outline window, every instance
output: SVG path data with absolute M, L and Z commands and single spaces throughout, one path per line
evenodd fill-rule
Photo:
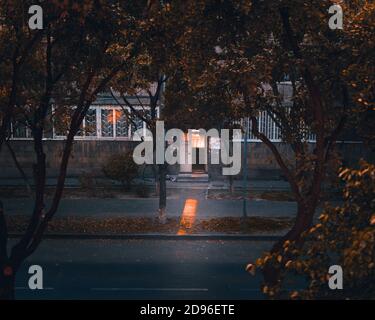
M 28 139 L 32 138 L 32 134 L 30 128 L 23 122 L 19 121 L 15 121 L 11 123 L 11 138 L 18 139 Z
M 116 109 L 115 112 L 115 121 L 116 133 L 116 137 L 129 137 L 129 129 L 130 129 L 129 125 L 128 120 L 123 111 L 118 109 Z
M 146 125 L 141 118 L 135 117 L 131 123 L 121 107 L 115 106 L 92 106 L 88 111 L 83 121 L 81 128 L 76 135 L 76 139 L 103 139 L 107 140 L 124 139 L 130 139 L 135 131 L 139 129 L 146 128 Z M 54 138 L 64 138 L 66 135 L 67 127 L 61 130 L 61 126 L 62 120 L 55 120 L 54 127 Z M 139 112 L 142 112 L 142 116 L 149 117 L 149 111 L 144 112 L 140 107 Z M 132 112 L 127 109 L 130 114 Z M 62 119 L 66 119 L 63 116 Z
M 97 134 L 97 128 L 96 124 L 97 120 L 97 113 L 96 109 L 90 108 L 87 113 L 84 120 L 84 126 L 85 136 L 91 137 L 95 137 Z
M 101 136 L 104 137 L 114 137 L 114 128 L 115 124 L 114 117 L 114 110 L 112 109 L 101 109 Z
M 73 109 L 64 108 L 57 113 L 56 111 L 54 115 L 53 133 L 53 137 L 58 139 L 65 138 L 68 132 L 72 115 L 73 115 Z M 82 122 L 81 126 L 76 135 L 77 138 L 92 137 L 97 137 L 97 112 L 95 108 L 90 108 Z

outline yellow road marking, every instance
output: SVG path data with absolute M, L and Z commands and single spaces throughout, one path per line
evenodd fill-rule
M 179 235 L 183 235 L 187 233 L 187 229 L 190 229 L 193 225 L 195 221 L 196 217 L 197 208 L 198 200 L 194 199 L 186 199 L 184 207 L 180 221 L 180 225 L 179 229 L 177 233 Z

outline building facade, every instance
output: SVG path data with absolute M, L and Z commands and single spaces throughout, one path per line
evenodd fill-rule
M 124 107 L 128 113 L 132 112 L 120 98 L 115 99 L 109 94 L 101 94 L 90 108 L 85 117 L 81 129 L 75 139 L 71 160 L 69 164 L 68 177 L 78 177 L 84 173 L 89 173 L 98 177 L 103 176 L 102 168 L 107 159 L 112 155 L 132 150 L 139 141 L 135 141 L 133 134 L 139 129 L 146 130 L 147 124 L 139 118 L 133 116 L 131 122 L 124 112 Z M 190 143 L 199 160 L 199 154 L 206 152 L 207 163 L 181 164 L 171 165 L 168 170 L 171 175 L 196 177 L 205 176 L 214 180 L 223 178 L 221 165 L 210 164 L 211 151 L 218 148 L 221 142 L 207 139 L 199 134 L 199 130 L 193 130 L 191 135 L 185 135 L 186 145 Z M 255 137 L 250 132 L 247 137 L 242 138 L 242 153 L 243 155 L 245 138 L 247 143 L 247 152 L 248 178 L 253 179 L 283 179 L 279 167 L 269 149 Z M 20 123 L 13 123 L 11 130 L 11 145 L 17 158 L 27 175 L 32 176 L 33 159 L 34 155 L 31 133 L 27 126 Z M 57 176 L 65 136 L 64 131 L 59 124 L 51 121 L 50 130 L 46 131 L 44 142 L 45 152 L 47 156 L 47 175 L 52 178 Z M 269 138 L 286 158 L 293 158 L 292 150 L 282 141 L 280 129 L 266 112 L 262 112 L 258 117 L 258 129 Z M 372 156 L 364 147 L 362 143 L 352 138 L 338 143 L 338 149 L 345 165 L 353 165 L 361 158 L 368 158 Z M 10 179 L 20 177 L 10 151 L 4 148 L 0 158 L 0 179 Z M 148 95 L 140 95 L 136 97 L 127 97 L 133 106 L 147 117 Z M 285 99 L 286 108 L 291 104 L 290 86 L 283 84 L 280 88 Z M 315 139 L 314 135 L 306 133 L 306 141 L 313 146 Z M 236 178 L 241 179 L 242 171 Z M 162 106 L 158 105 L 157 114 Z M 187 153 L 193 151 L 185 148 Z

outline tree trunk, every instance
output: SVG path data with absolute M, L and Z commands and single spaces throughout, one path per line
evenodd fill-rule
M 296 220 L 291 230 L 276 243 L 271 251 L 276 252 L 282 248 L 284 242 L 288 240 L 292 241 L 296 241 L 300 240 L 301 234 L 312 226 L 314 213 L 316 208 L 309 206 L 305 204 L 298 203 L 298 206 Z
M 162 164 L 160 165 L 159 166 L 159 191 L 160 189 L 159 196 L 159 213 L 158 217 L 160 223 L 166 223 L 166 198 L 167 194 L 166 183 L 166 178 L 167 168 L 166 164 Z
M 308 230 L 312 226 L 314 214 L 316 208 L 308 205 L 304 203 L 297 203 L 298 206 L 296 220 L 292 229 L 279 240 L 275 243 L 271 250 L 271 253 L 275 253 L 279 252 L 283 257 L 283 261 L 287 260 L 287 256 L 283 256 L 282 252 L 284 242 L 288 240 L 297 242 L 298 245 L 302 245 L 303 241 L 301 238 L 302 233 Z M 263 274 L 264 278 L 266 284 L 270 286 L 276 285 L 279 278 L 280 271 L 274 268 L 274 266 L 266 265 L 263 270 Z
M 33 198 L 33 196 L 32 189 L 26 174 L 19 162 L 15 153 L 13 149 L 8 140 L 5 140 L 5 143 L 11 156 L 16 167 L 25 183 L 26 188 L 29 196 L 31 197 L 29 198 Z
M 234 188 L 233 177 L 231 174 L 229 177 L 229 190 L 231 194 L 234 194 Z
M 158 197 L 160 194 L 160 185 L 158 177 L 158 169 L 156 164 L 153 164 L 152 166 L 152 170 L 154 178 L 155 184 L 155 193 Z M 154 152 L 155 154 L 155 149 Z
M 0 279 L 0 300 L 14 300 L 15 298 L 15 278 L 14 274 L 12 275 L 5 276 L 4 273 L 5 273 L 5 269 L 1 267 L 2 274 L 1 272 Z

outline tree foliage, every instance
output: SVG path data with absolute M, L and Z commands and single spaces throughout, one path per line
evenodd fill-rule
M 191 110 L 194 101 L 199 100 L 200 94 L 220 83 L 221 92 L 215 96 L 219 98 L 222 92 L 227 92 L 230 97 L 228 105 L 216 103 L 216 107 L 207 109 L 219 117 L 223 113 L 230 117 L 250 117 L 252 134 L 262 141 L 270 150 L 290 185 L 298 205 L 295 224 L 292 228 L 272 249 L 283 262 L 283 242 L 288 241 L 303 241 L 302 233 L 310 228 L 313 223 L 315 212 L 321 198 L 323 187 L 329 176 L 336 176 L 342 161 L 336 149 L 336 142 L 345 138 L 345 131 L 360 131 L 359 119 L 368 120 L 367 133 L 371 136 L 371 126 L 369 122 L 373 117 L 374 71 L 374 18 L 375 7 L 372 1 L 361 0 L 341 3 L 344 13 L 344 30 L 331 30 L 328 23 L 330 17 L 328 10 L 333 3 L 327 0 L 298 1 L 294 0 L 270 1 L 227 1 L 203 0 L 187 6 L 187 23 L 193 22 L 200 27 L 188 29 L 182 51 L 184 60 L 181 67 L 184 82 L 191 92 L 185 111 Z M 288 145 L 292 151 L 293 157 L 288 159 L 279 150 L 277 144 L 269 139 L 258 124 L 257 118 L 260 112 L 266 112 L 280 129 L 282 142 Z M 278 272 L 273 268 L 265 268 L 264 272 L 270 283 L 278 283 Z M 291 90 L 285 91 L 285 81 Z M 314 137 L 314 143 L 309 142 L 310 136 Z M 200 108 L 205 112 L 204 103 Z
M 362 160 L 359 169 L 342 168 L 340 172 L 340 178 L 346 183 L 343 192 L 344 203 L 337 207 L 327 206 L 319 217 L 319 222 L 302 235 L 305 241 L 302 247 L 298 242 L 286 241 L 283 245 L 283 257 L 278 253 L 266 254 L 253 265 L 248 265 L 248 271 L 254 273 L 257 268 L 261 269 L 270 264 L 281 272 L 278 283 L 274 286 L 263 285 L 263 292 L 271 297 L 286 297 L 308 299 L 336 298 L 347 299 L 365 299 L 372 298 L 375 293 L 374 279 L 375 275 L 375 191 L 375 166 Z M 327 272 L 332 265 L 340 265 L 343 270 L 343 290 L 330 290 L 328 286 L 328 280 L 331 275 Z M 291 289 L 291 278 L 305 284 L 305 289 L 296 291 Z
M 94 1 L 88 0 L 79 3 L 55 1 L 44 3 L 45 27 L 40 31 L 31 31 L 26 24 L 28 15 L 28 2 L 20 1 L 4 1 L 4 6 L 0 7 L 1 19 L 1 43 L 6 45 L 9 40 L 14 42 L 9 58 L 6 51 L 1 48 L 1 52 L 11 63 L 8 71 L 6 63 L 0 62 L 0 68 L 6 68 L 6 79 L 0 81 L 1 91 L 1 130 L 0 135 L 1 143 L 10 136 L 10 123 L 15 120 L 23 122 L 31 131 L 35 161 L 33 165 L 34 189 L 34 203 L 26 231 L 12 247 L 8 248 L 8 237 L 5 213 L 0 203 L 0 298 L 14 298 L 14 286 L 15 276 L 23 261 L 35 251 L 41 242 L 49 222 L 54 216 L 59 206 L 64 187 L 68 164 L 71 156 L 74 140 L 81 127 L 82 122 L 87 112 L 99 93 L 103 92 L 111 83 L 116 75 L 124 68 L 135 64 L 144 36 L 145 25 L 144 18 L 147 14 L 146 0 L 141 6 L 139 0 L 133 7 L 130 2 L 116 1 Z M 44 138 L 50 126 L 51 121 L 62 121 L 57 115 L 63 115 L 65 123 L 65 136 L 56 186 L 50 204 L 46 203 L 47 155 L 44 148 Z

